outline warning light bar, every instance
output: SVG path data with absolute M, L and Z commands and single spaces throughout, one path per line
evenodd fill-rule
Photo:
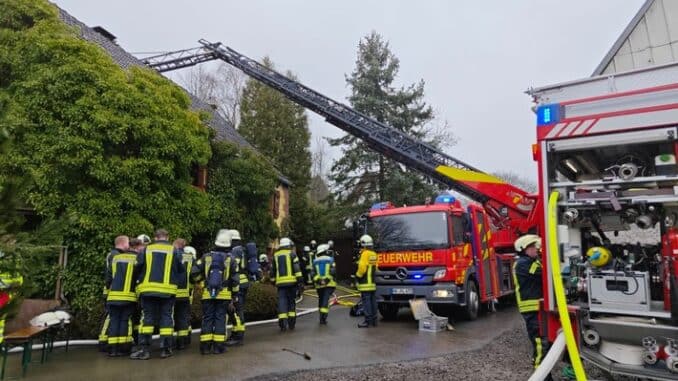
M 537 107 L 537 125 L 540 126 L 549 125 L 560 122 L 561 117 L 561 108 L 559 104 L 545 104 Z

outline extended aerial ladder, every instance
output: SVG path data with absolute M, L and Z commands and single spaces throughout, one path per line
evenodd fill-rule
M 363 140 L 372 149 L 409 167 L 414 169 L 477 202 L 482 204 L 491 216 L 496 227 L 509 233 L 525 232 L 534 229 L 536 221 L 537 198 L 523 190 L 483 172 L 478 169 L 400 131 L 319 93 L 279 73 L 220 43 L 213 43 L 200 39 L 200 47 L 172 52 L 145 58 L 142 62 L 161 73 L 179 69 L 214 60 L 221 60 L 241 70 L 246 74 L 277 90 L 293 101 L 324 117 L 326 121 Z M 506 242 L 512 240 L 507 235 Z

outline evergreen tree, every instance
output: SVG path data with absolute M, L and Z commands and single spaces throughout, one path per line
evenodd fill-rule
M 288 229 L 283 228 L 281 234 L 290 236 L 298 243 L 308 242 L 312 238 L 313 232 L 311 217 L 312 213 L 308 195 L 311 175 L 310 133 L 304 108 L 287 99 L 279 92 L 255 80 L 249 79 L 245 85 L 241 103 L 239 132 L 272 162 L 292 183 L 290 194 Z M 266 57 L 262 63 L 273 70 L 273 62 Z M 288 71 L 287 76 L 294 77 Z
M 433 120 L 433 110 L 424 101 L 424 81 L 398 88 L 394 85 L 399 69 L 399 60 L 391 51 L 388 44 L 377 32 L 373 32 L 359 42 L 355 69 L 346 80 L 351 89 L 351 94 L 348 99 L 353 108 L 416 138 L 436 143 L 435 137 L 427 137 L 426 124 Z M 437 189 L 428 179 L 396 162 L 384 157 L 368 148 L 367 144 L 352 135 L 345 135 L 339 139 L 329 139 L 331 146 L 342 146 L 342 155 L 332 166 L 330 177 L 334 184 L 336 198 L 343 210 L 343 217 L 352 217 L 364 210 L 372 203 L 379 200 L 388 200 L 398 204 L 413 204 L 422 203 L 426 197 L 434 194 Z

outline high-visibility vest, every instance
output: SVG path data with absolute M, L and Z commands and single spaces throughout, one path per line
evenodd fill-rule
M 276 286 L 284 286 L 296 284 L 299 277 L 300 279 L 302 275 L 299 267 L 299 261 L 295 254 L 294 257 L 290 249 L 283 249 L 274 253 L 273 259 L 275 268 L 275 282 Z
M 515 285 L 515 293 L 520 314 L 525 313 L 535 312 L 539 310 L 539 303 L 543 295 L 542 286 L 542 269 L 541 262 L 537 259 L 534 260 L 526 256 L 520 256 L 513 265 L 513 277 Z
M 136 302 L 137 298 L 135 291 L 133 275 L 135 266 L 137 261 L 137 254 L 132 252 L 116 253 L 112 255 L 110 268 L 112 279 L 107 297 L 107 302 Z
M 15 298 L 18 293 L 15 289 L 19 287 L 23 284 L 23 279 L 22 275 L 15 275 L 8 273 L 2 273 L 0 276 L 0 290 L 7 293 L 9 299 L 7 303 L 11 302 Z M 0 344 L 4 343 L 4 330 L 5 326 L 6 314 L 2 314 L 0 317 Z
M 374 251 L 367 249 L 363 249 L 361 252 L 358 267 L 356 274 L 358 291 L 376 291 L 376 285 L 374 279 L 374 273 L 376 269 L 377 261 L 377 255 Z
M 233 274 L 232 272 L 235 268 L 234 258 L 230 253 L 226 253 L 224 263 L 224 270 L 223 277 L 224 281 L 229 281 Z M 232 292 L 239 292 L 239 286 L 231 286 L 227 284 L 227 285 L 223 287 L 214 299 L 225 300 L 232 300 Z M 212 253 L 209 253 L 199 260 L 197 264 L 203 272 L 204 279 L 207 279 L 213 258 Z M 203 286 L 202 300 L 207 300 L 212 299 L 208 289 Z
M 336 283 L 333 274 L 335 266 L 334 260 L 330 257 L 325 255 L 321 255 L 316 258 L 313 262 L 314 274 L 313 281 L 317 288 L 332 287 L 336 287 Z
M 174 259 L 174 249 L 172 245 L 168 243 L 155 243 L 146 247 L 144 255 L 145 257 L 145 272 L 141 281 L 137 287 L 140 295 L 150 293 L 171 296 L 177 295 L 177 285 L 173 283 L 172 274 L 172 270 Z
M 193 264 L 194 259 L 192 255 L 183 253 L 182 258 L 182 264 L 185 268 L 186 276 L 182 281 L 177 287 L 177 293 L 176 295 L 177 299 L 190 299 L 192 296 L 193 287 L 189 279 L 189 275 L 191 271 Z

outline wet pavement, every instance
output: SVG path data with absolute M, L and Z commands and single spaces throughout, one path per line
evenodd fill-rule
M 431 357 L 451 353 L 480 349 L 499 336 L 522 325 L 522 321 L 515 308 L 507 308 L 480 318 L 473 322 L 460 322 L 455 324 L 455 330 L 435 333 L 419 332 L 416 321 L 404 314 L 396 322 L 381 322 L 377 328 L 361 329 L 355 327 L 362 317 L 350 317 L 347 307 L 334 306 L 330 312 L 329 325 L 320 327 L 316 313 L 300 317 L 295 331 L 280 333 L 276 324 L 248 327 L 245 346 L 230 349 L 226 354 L 202 356 L 198 353 L 198 335 L 193 335 L 193 343 L 187 351 L 175 351 L 175 356 L 168 359 L 159 359 L 159 349 L 155 348 L 149 361 L 135 361 L 124 358 L 108 358 L 93 347 L 72 347 L 67 353 L 62 349 L 55 349 L 46 364 L 32 364 L 26 378 L 32 380 L 179 380 L 183 379 L 200 380 L 239 380 L 263 375 L 315 368 L 346 367 Z M 19 356 L 13 354 L 8 360 L 9 376 L 19 375 Z M 286 347 L 301 352 L 306 352 L 313 358 L 309 361 L 300 356 L 281 350 Z M 309 307 L 313 300 L 308 300 L 305 304 Z

